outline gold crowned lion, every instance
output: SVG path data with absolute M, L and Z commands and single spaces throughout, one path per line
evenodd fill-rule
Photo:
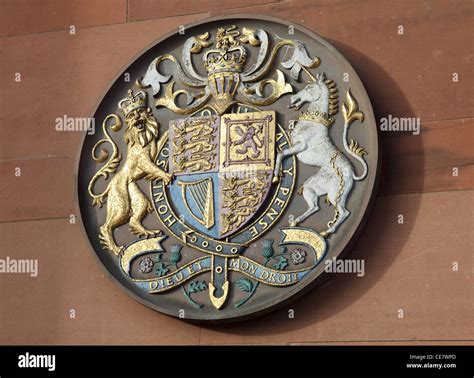
M 139 236 L 153 235 L 162 232 L 158 230 L 148 230 L 142 225 L 142 221 L 148 212 L 153 212 L 153 207 L 148 199 L 135 182 L 143 178 L 150 180 L 163 180 L 166 185 L 170 183 L 172 175 L 161 170 L 155 163 L 158 151 L 164 142 L 163 138 L 158 142 L 158 123 L 147 103 L 147 92 L 141 91 L 134 95 L 132 90 L 128 90 L 128 98 L 121 100 L 119 106 L 124 115 L 127 127 L 124 133 L 123 138 L 127 145 L 127 153 L 125 162 L 121 168 L 115 175 L 101 194 L 94 194 L 93 189 L 97 179 L 101 177 L 107 179 L 110 174 L 114 174 L 120 164 L 122 156 L 109 134 L 107 127 L 109 120 L 113 119 L 115 123 L 109 126 L 112 131 L 119 131 L 122 126 L 121 118 L 114 114 L 109 115 L 104 119 L 102 127 L 106 137 L 95 144 L 91 154 L 95 161 L 102 162 L 109 158 L 109 153 L 102 149 L 99 156 L 95 156 L 97 148 L 104 143 L 110 143 L 112 147 L 112 153 L 110 158 L 107 162 L 92 178 L 88 186 L 89 194 L 93 199 L 92 204 L 101 207 L 107 197 L 107 214 L 105 223 L 101 226 L 99 238 L 105 249 L 109 250 L 118 255 L 121 249 L 114 240 L 113 235 L 114 229 L 128 222 L 131 232 Z

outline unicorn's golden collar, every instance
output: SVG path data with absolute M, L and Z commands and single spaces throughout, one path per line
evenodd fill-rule
M 327 113 L 318 111 L 304 111 L 299 114 L 298 120 L 303 120 L 315 122 L 319 123 L 327 127 L 329 127 L 334 123 L 334 119 L 333 117 L 329 117 Z

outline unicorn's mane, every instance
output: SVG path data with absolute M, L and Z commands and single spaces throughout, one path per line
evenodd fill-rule
M 328 116 L 332 116 L 336 114 L 338 110 L 338 95 L 337 93 L 338 91 L 336 83 L 332 80 L 325 80 L 324 83 L 328 89 L 329 91 L 329 105 Z

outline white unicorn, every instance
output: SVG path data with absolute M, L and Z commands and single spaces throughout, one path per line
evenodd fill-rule
M 290 147 L 277 154 L 273 181 L 278 183 L 282 159 L 288 156 L 296 155 L 297 159 L 305 164 L 320 167 L 316 174 L 308 178 L 297 193 L 302 194 L 308 205 L 308 209 L 289 223 L 292 227 L 300 223 L 319 210 L 318 200 L 320 196 L 327 195 L 326 201 L 335 208 L 334 219 L 328 223 L 328 229 L 320 234 L 325 236 L 334 232 L 350 214 L 346 207 L 347 199 L 355 181 L 363 180 L 367 176 L 368 168 L 362 156 L 367 152 L 355 141 L 351 141 L 350 147 L 347 142 L 347 134 L 349 125 L 356 119 L 362 122 L 364 117 L 363 113 L 358 111 L 357 104 L 349 90 L 346 95 L 348 106 L 344 103 L 342 108 L 344 117 L 343 145 L 346 152 L 362 164 L 363 168 L 363 173 L 357 177 L 351 163 L 343 153 L 335 147 L 329 134 L 329 128 L 334 120 L 331 116 L 337 113 L 337 93 L 336 84 L 331 80 L 325 80 L 324 74 L 317 74 L 315 78 L 309 71 L 305 70 L 310 76 L 312 81 L 303 89 L 290 98 L 291 103 L 288 107 L 298 110 L 304 103 L 309 103 L 307 111 L 301 112 L 299 118 L 290 128 L 292 143 Z

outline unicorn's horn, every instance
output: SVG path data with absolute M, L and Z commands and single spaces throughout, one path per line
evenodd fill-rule
M 301 67 L 304 71 L 308 75 L 312 82 L 316 82 L 317 80 L 316 78 L 305 66 L 301 65 Z

